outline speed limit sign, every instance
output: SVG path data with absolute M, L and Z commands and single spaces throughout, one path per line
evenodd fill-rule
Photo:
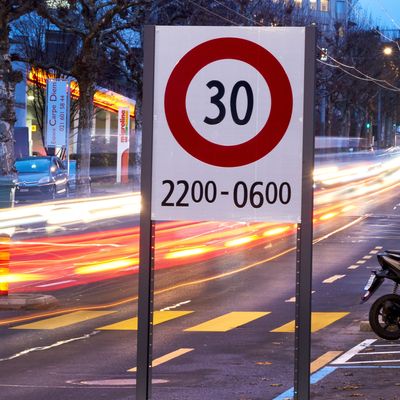
M 315 65 L 316 55 L 316 27 L 161 27 L 145 26 L 142 171 L 141 178 L 140 255 L 139 282 L 136 397 L 141 400 L 150 398 L 151 379 L 152 341 L 156 220 L 215 220 L 285 222 L 297 223 L 296 256 L 296 281 L 295 362 L 294 399 L 309 398 L 310 379 L 312 258 L 313 190 Z
M 305 28 L 297 28 L 156 27 L 155 37 L 152 190 L 152 220 L 233 220 L 256 221 L 300 221 L 301 198 Z

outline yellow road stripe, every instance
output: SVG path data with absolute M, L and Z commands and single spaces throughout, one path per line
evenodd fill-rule
M 324 280 L 322 283 L 332 283 L 336 281 L 337 280 L 341 279 L 347 275 L 335 275 L 331 277 Z
M 189 328 L 184 331 L 220 332 L 225 332 L 248 323 L 254 320 L 262 317 L 266 315 L 270 314 L 270 312 L 231 312 L 203 323 Z
M 17 326 L 10 328 L 13 329 L 37 329 L 50 330 L 82 322 L 110 314 L 116 311 L 79 311 L 71 313 L 64 315 L 46 319 L 31 323 Z
M 349 312 L 313 312 L 311 320 L 311 332 L 316 332 L 326 327 L 349 314 Z M 295 322 L 294 320 L 286 324 L 271 331 L 271 332 L 290 333 L 295 331 Z
M 328 351 L 328 352 L 324 354 L 312 362 L 310 366 L 310 372 L 311 374 L 318 370 L 333 360 L 341 354 L 342 354 L 342 351 Z
M 152 368 L 169 361 L 194 350 L 193 348 L 181 348 L 177 350 L 172 352 L 153 360 L 152 363 Z M 134 368 L 128 370 L 127 372 L 136 372 L 138 367 L 134 367 Z
M 167 321 L 181 317 L 188 314 L 192 313 L 194 311 L 155 311 L 153 315 L 153 325 L 157 325 Z M 125 320 L 98 328 L 95 330 L 137 330 L 138 326 L 138 319 L 139 318 L 136 317 Z
M 355 269 L 356 269 L 360 267 L 360 265 L 352 265 L 347 268 L 352 270 Z

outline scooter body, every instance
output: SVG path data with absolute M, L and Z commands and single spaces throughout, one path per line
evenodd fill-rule
M 396 340 L 400 338 L 400 296 L 396 293 L 400 282 L 400 251 L 396 250 L 386 250 L 377 254 L 378 261 L 381 267 L 379 270 L 373 270 L 364 288 L 365 292 L 362 298 L 362 302 L 366 302 L 379 288 L 386 279 L 393 281 L 394 288 L 392 293 L 381 296 L 372 304 L 369 314 L 369 320 L 372 330 L 380 337 L 387 340 Z

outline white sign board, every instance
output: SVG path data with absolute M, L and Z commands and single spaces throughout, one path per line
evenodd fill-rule
M 305 47 L 305 28 L 233 27 L 156 27 L 153 140 L 153 165 L 151 219 L 156 220 L 225 220 L 299 222 L 301 218 L 303 115 Z
M 67 143 L 67 130 L 69 118 L 69 102 L 68 95 L 69 97 L 68 83 L 66 80 L 48 79 L 46 89 L 46 147 L 66 147 Z
M 118 111 L 118 131 L 117 154 L 117 166 L 116 179 L 117 183 L 121 183 L 123 172 L 125 175 L 125 180 L 127 177 L 127 170 L 128 166 L 127 164 L 129 156 L 130 132 L 130 108 L 121 107 Z M 122 170 L 125 168 L 125 171 Z

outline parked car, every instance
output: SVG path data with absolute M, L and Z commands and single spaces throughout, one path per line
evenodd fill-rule
M 69 168 L 68 184 L 68 188 L 70 192 L 75 192 L 77 188 L 76 179 L 77 181 L 76 172 L 76 160 L 69 160 Z M 64 169 L 68 170 L 68 160 L 63 160 L 65 161 L 62 161 Z
M 14 164 L 18 174 L 18 180 L 15 195 L 16 201 L 25 200 L 30 200 L 38 198 L 50 199 L 54 199 L 58 196 L 67 196 L 68 192 L 68 180 L 67 171 L 64 167 L 63 163 L 57 156 L 31 156 L 33 157 L 18 158 Z

